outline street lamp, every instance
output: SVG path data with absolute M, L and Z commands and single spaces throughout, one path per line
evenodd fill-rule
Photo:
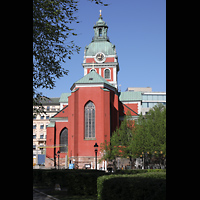
M 94 146 L 95 150 L 95 154 L 96 166 L 96 171 L 97 169 L 97 156 L 98 146 L 96 142 Z
M 60 152 L 60 151 L 57 152 L 58 158 L 58 170 L 59 168 L 59 158 L 60 154 L 59 156 Z

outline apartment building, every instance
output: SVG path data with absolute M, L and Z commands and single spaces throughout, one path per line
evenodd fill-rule
M 41 103 L 43 104 L 44 110 L 47 113 L 43 113 L 39 114 L 33 118 L 33 158 L 35 158 L 37 154 L 45 154 L 45 148 L 43 148 L 46 144 L 46 133 L 47 127 L 50 122 L 49 119 L 57 113 L 60 109 L 60 104 L 59 99 L 61 98 L 50 98 L 50 100 L 49 100 L 44 101 L 43 99 Z

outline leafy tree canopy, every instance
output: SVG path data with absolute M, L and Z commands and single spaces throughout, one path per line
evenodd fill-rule
M 166 154 L 166 107 L 161 104 L 154 107 L 144 116 L 141 114 L 136 122 L 130 119 L 130 114 L 128 114 L 122 122 L 119 128 L 114 131 L 111 137 L 110 144 L 106 141 L 101 144 L 101 152 L 104 152 L 102 159 L 109 160 L 113 160 L 113 164 L 115 165 L 117 157 L 127 158 L 128 156 L 132 162 L 132 158 L 137 158 L 141 155 L 145 153 L 157 155 L 161 154 L 165 156 Z
M 68 70 L 61 67 L 61 64 L 66 62 L 66 58 L 70 59 L 74 52 L 79 53 L 80 47 L 75 44 L 71 36 L 77 36 L 73 28 L 71 28 L 72 23 L 79 23 L 79 22 L 75 14 L 77 13 L 79 0 L 33 0 L 33 106 L 43 106 L 40 102 L 43 93 L 37 93 L 37 88 L 46 88 L 53 89 L 55 86 L 55 79 L 63 76 L 68 74 Z M 109 4 L 105 4 L 100 0 L 88 0 L 101 5 L 106 6 Z M 43 110 L 41 109 L 34 109 L 39 113 Z

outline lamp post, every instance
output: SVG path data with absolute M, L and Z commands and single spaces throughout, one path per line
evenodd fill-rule
M 58 158 L 58 170 L 59 168 L 59 157 L 60 151 L 57 152 Z
M 95 150 L 95 157 L 96 167 L 96 171 L 97 169 L 97 156 L 98 146 L 96 142 L 94 146 Z

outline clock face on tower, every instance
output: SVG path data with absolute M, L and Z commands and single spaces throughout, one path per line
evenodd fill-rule
M 101 52 L 100 52 L 96 54 L 95 57 L 95 61 L 99 63 L 101 63 L 105 61 L 106 59 L 105 54 Z

